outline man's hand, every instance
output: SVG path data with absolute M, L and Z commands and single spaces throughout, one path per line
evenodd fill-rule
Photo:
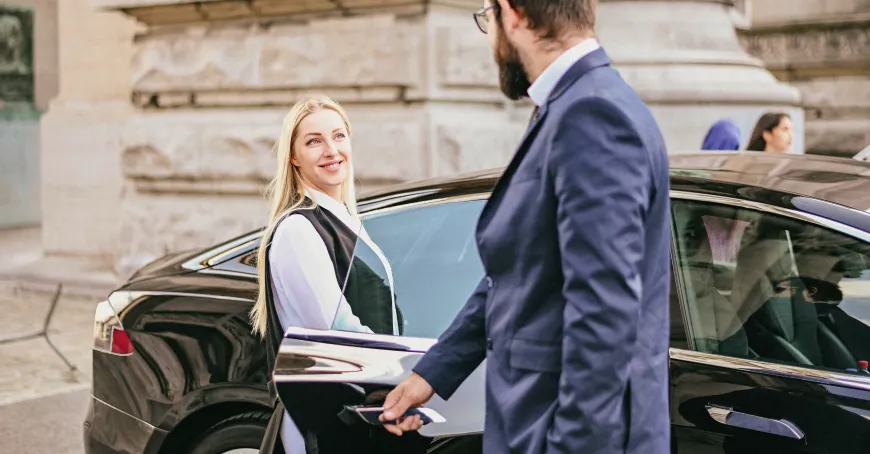
M 384 404 L 384 412 L 380 417 L 380 421 L 387 421 L 396 420 L 398 424 L 383 425 L 391 433 L 400 436 L 405 432 L 419 430 L 423 425 L 420 416 L 416 415 L 408 418 L 401 418 L 410 407 L 418 407 L 430 400 L 434 393 L 433 389 L 427 381 L 419 375 L 412 372 L 410 376 L 402 382 L 387 395 Z

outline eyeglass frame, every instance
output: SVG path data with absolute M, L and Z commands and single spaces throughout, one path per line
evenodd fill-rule
M 489 10 L 493 8 L 494 4 L 491 4 L 473 13 L 473 18 L 479 30 L 484 34 L 488 34 L 489 17 L 486 14 Z M 483 22 L 486 23 L 486 27 L 480 24 Z

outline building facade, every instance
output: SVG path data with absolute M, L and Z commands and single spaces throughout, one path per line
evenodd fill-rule
M 300 94 L 313 91 L 327 93 L 345 106 L 353 123 L 355 163 L 362 190 L 396 182 L 505 165 L 526 126 L 531 108 L 529 102 L 507 102 L 498 90 L 495 66 L 485 37 L 474 26 L 471 13 L 483 6 L 480 0 L 93 0 L 57 0 L 58 91 L 41 120 L 41 214 L 43 245 L 47 256 L 79 257 L 113 269 L 121 279 L 146 261 L 170 251 L 203 246 L 264 225 L 266 208 L 261 192 L 274 167 L 272 148 L 285 112 Z M 765 29 L 735 30 L 776 9 L 762 4 L 777 0 L 740 1 L 736 8 L 721 0 L 617 1 L 600 0 L 597 34 L 619 70 L 652 108 L 672 152 L 697 150 L 709 125 L 721 117 L 734 117 L 747 136 L 758 115 L 771 109 L 791 112 L 799 132 L 803 130 L 800 83 L 792 85 L 773 62 L 772 72 L 765 68 Z M 803 134 L 797 135 L 796 152 L 804 152 Z

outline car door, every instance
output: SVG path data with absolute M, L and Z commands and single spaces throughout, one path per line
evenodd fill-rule
M 681 194 L 672 199 L 675 274 L 682 321 L 688 333 L 685 348 L 671 348 L 671 411 L 674 452 L 681 454 L 710 453 L 865 453 L 870 445 L 870 375 L 858 369 L 861 361 L 870 360 L 870 235 L 838 223 L 786 209 L 718 197 L 714 199 L 701 195 Z
M 407 434 L 399 439 L 378 428 L 367 426 L 342 409 L 348 405 L 379 405 L 390 390 L 410 373 L 411 369 L 454 318 L 484 274 L 475 243 L 474 230 L 485 199 L 481 197 L 442 200 L 408 207 L 390 208 L 366 214 L 363 221 L 366 232 L 387 259 L 391 273 L 387 273 L 374 250 L 361 240 L 357 242 L 351 274 L 357 276 L 363 270 L 375 273 L 374 280 L 380 290 L 393 288 L 401 334 L 377 334 L 347 331 L 335 324 L 330 331 L 322 331 L 292 328 L 286 334 L 276 361 L 274 377 L 280 397 L 298 426 L 303 429 L 338 437 L 361 437 L 373 452 L 430 452 L 449 453 L 480 452 L 479 435 L 483 428 L 484 396 L 483 366 L 479 367 L 447 403 L 436 396 L 426 405 L 445 417 L 446 423 L 425 425 L 419 434 Z M 385 293 L 361 291 L 357 289 L 343 293 L 369 299 Z M 384 307 L 380 301 L 366 301 L 366 308 Z

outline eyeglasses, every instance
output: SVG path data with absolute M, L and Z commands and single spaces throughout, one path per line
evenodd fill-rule
M 491 5 L 485 7 L 474 13 L 473 14 L 474 19 L 477 26 L 483 34 L 487 34 L 489 26 L 489 18 L 486 12 L 493 7 L 492 3 Z

